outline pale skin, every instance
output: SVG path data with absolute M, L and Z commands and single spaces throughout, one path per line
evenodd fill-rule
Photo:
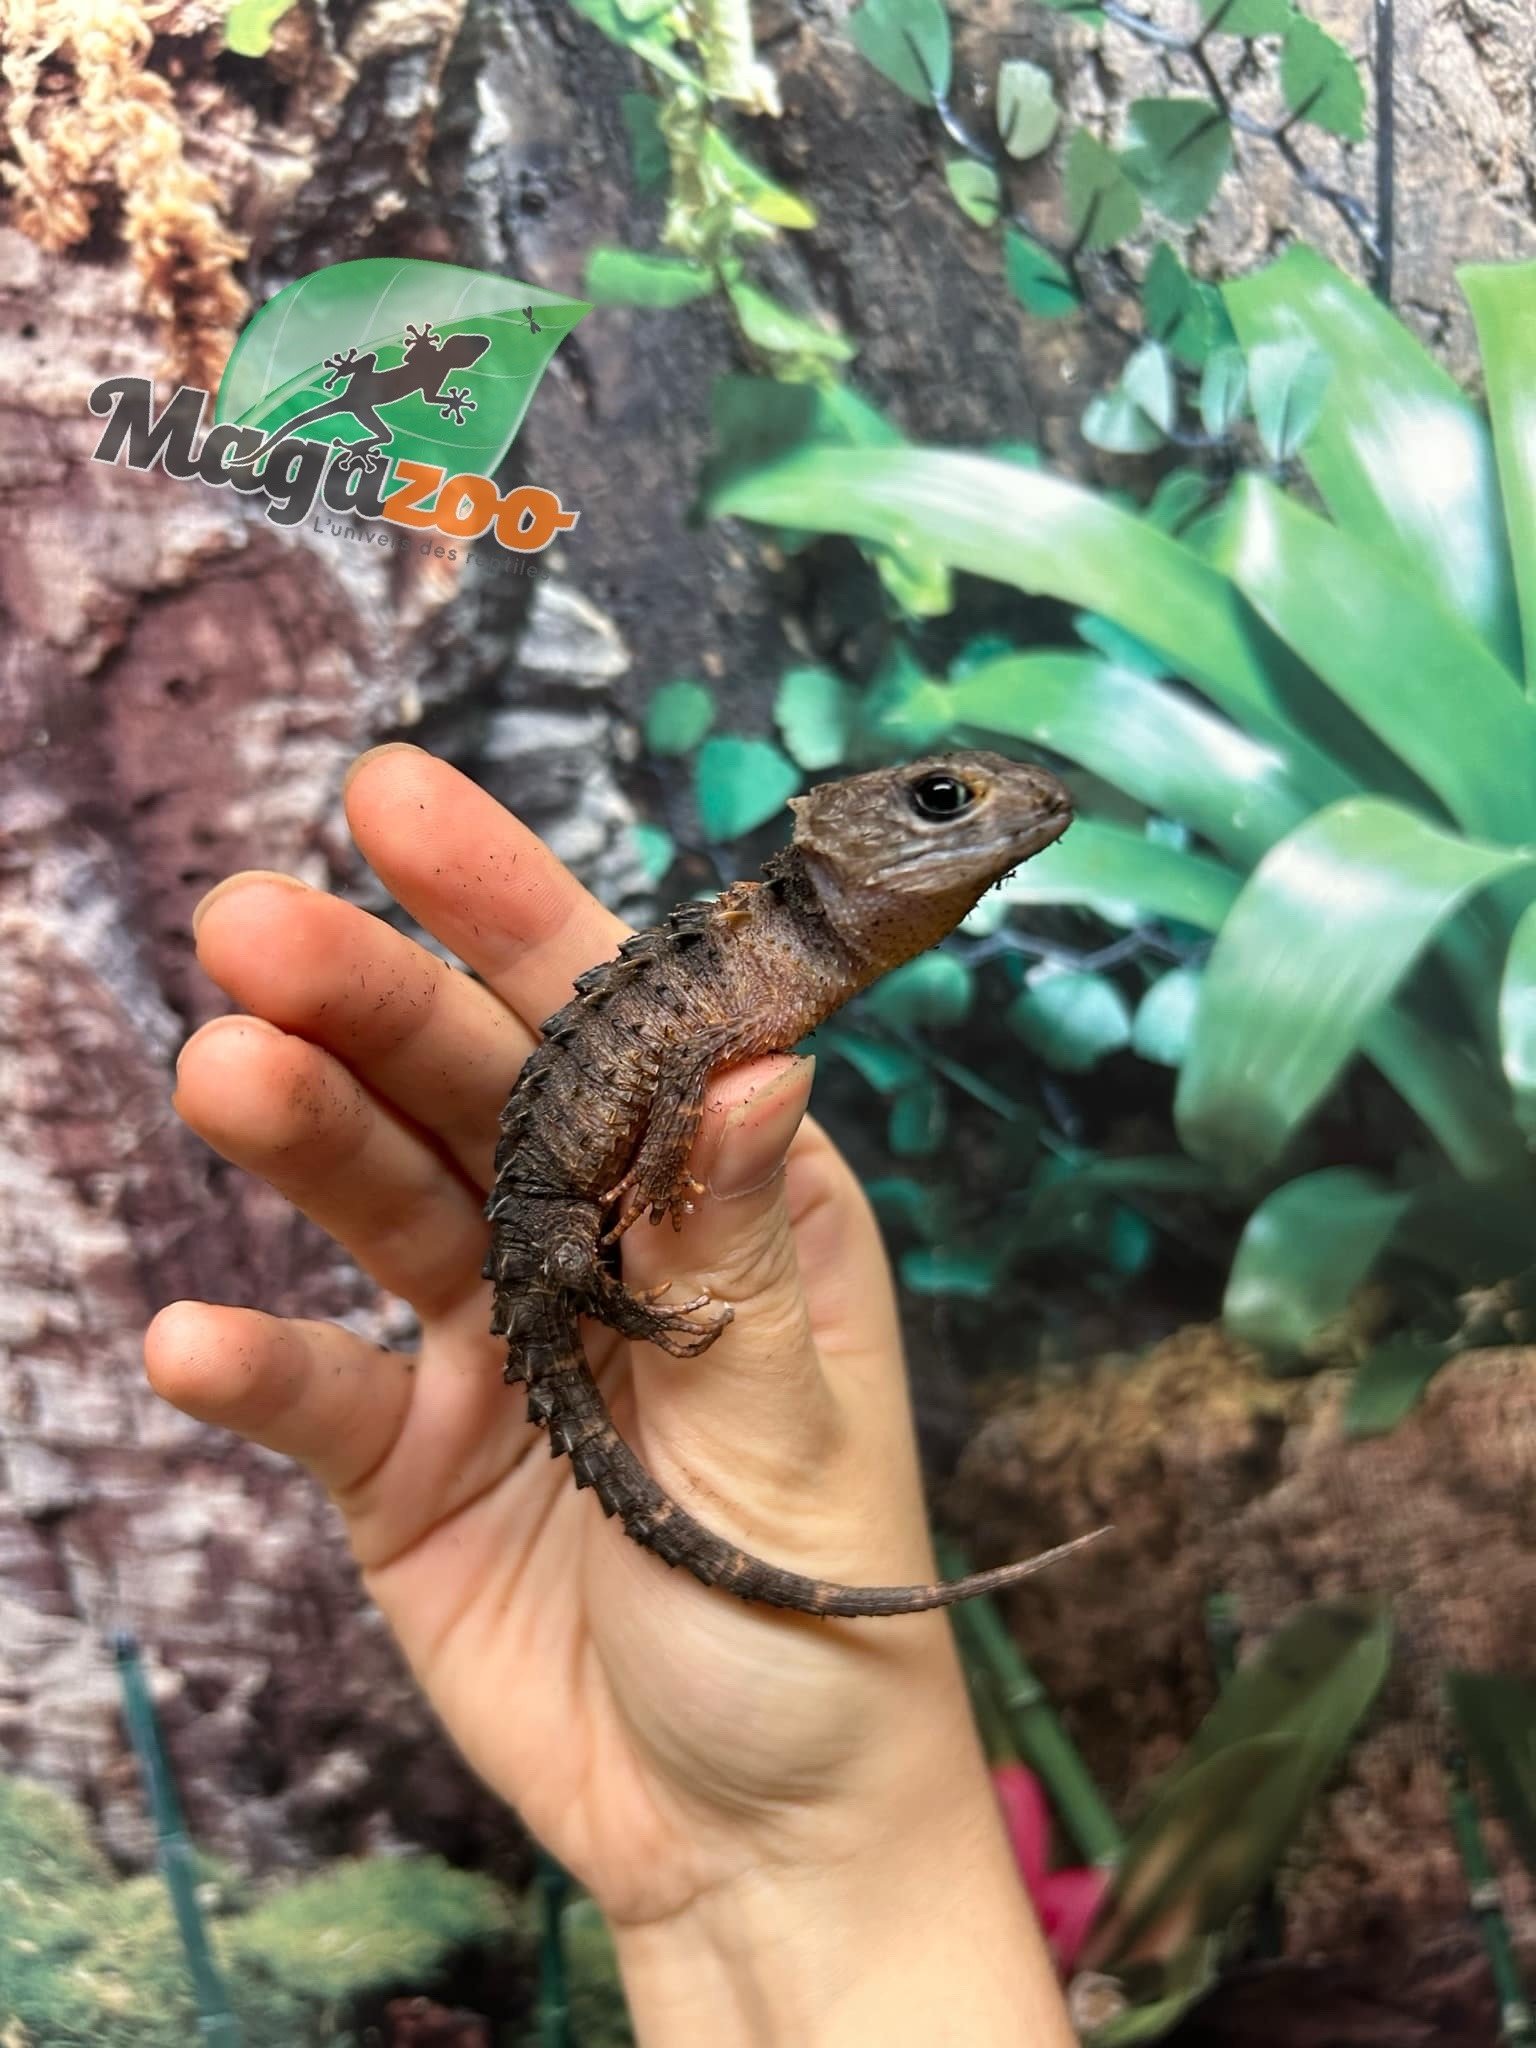
M 442 1722 L 479 1775 L 591 1891 L 611 1921 L 643 2048 L 1019 2048 L 1068 2048 L 1074 2039 L 1043 1942 L 1012 1865 L 943 1614 L 834 1622 L 739 1603 L 638 1550 L 571 1481 L 500 1376 L 503 1350 L 488 1334 L 482 1210 L 500 1108 L 518 1067 L 579 971 L 612 953 L 624 930 L 519 822 L 451 768 L 410 747 L 364 755 L 346 787 L 347 818 L 359 849 L 393 896 L 481 979 L 457 972 L 364 911 L 277 875 L 237 874 L 205 898 L 196 919 L 199 964 L 243 1012 L 197 1031 L 180 1057 L 175 1108 L 195 1133 L 293 1201 L 421 1319 L 420 1353 L 403 1359 L 334 1326 L 185 1301 L 161 1311 L 145 1339 L 150 1382 L 178 1408 L 300 1460 L 335 1501 L 365 1579 Z M 625 1280 L 730 1301 L 737 1316 L 704 1361 L 684 1363 L 589 1326 L 586 1346 L 618 1425 L 665 1488 L 746 1548 L 796 1569 L 853 1583 L 893 1584 L 933 1577 L 891 1283 L 876 1225 L 849 1167 L 805 1113 L 811 1063 L 777 1058 L 734 1070 L 713 1085 L 692 1167 L 709 1192 L 679 1232 L 643 1223 L 624 1238 Z

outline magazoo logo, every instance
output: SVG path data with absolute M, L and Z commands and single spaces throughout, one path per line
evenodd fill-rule
M 363 259 L 328 267 L 294 282 L 272 298 L 242 331 L 221 379 L 211 429 L 198 441 L 209 393 L 182 386 L 157 415 L 148 378 L 110 377 L 91 391 L 91 411 L 109 416 L 93 459 L 223 486 L 266 499 L 266 517 L 278 525 L 297 526 L 321 501 L 331 512 L 468 543 L 490 532 L 502 547 L 520 555 L 539 553 L 580 517 L 549 490 L 527 484 L 500 494 L 489 479 L 514 439 L 553 351 L 590 308 L 509 279 L 424 260 Z M 457 557 L 457 550 L 429 537 L 421 551 Z

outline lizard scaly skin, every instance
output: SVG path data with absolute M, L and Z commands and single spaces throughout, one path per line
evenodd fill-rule
M 732 1318 L 728 1305 L 703 1318 L 704 1300 L 665 1307 L 624 1287 L 608 1248 L 640 1217 L 681 1219 L 698 1190 L 687 1169 L 709 1079 L 723 1068 L 761 1054 L 788 1050 L 855 993 L 948 934 L 992 884 L 1061 835 L 1072 818 L 1068 792 L 1046 771 L 970 750 L 822 785 L 796 800 L 793 843 L 768 861 L 760 881 L 736 883 L 711 903 L 688 903 L 577 979 L 574 999 L 549 1019 L 504 1108 L 488 1215 L 494 1230 L 485 1273 L 494 1283 L 493 1332 L 508 1341 L 507 1380 L 527 1382 L 529 1414 L 635 1541 L 705 1582 L 751 1600 L 828 1616 L 918 1612 L 1010 1584 L 1061 1553 L 942 1584 L 858 1589 L 814 1580 L 751 1557 L 702 1526 L 651 1479 L 614 1427 L 580 1348 L 580 1314 L 683 1358 L 703 1352 Z

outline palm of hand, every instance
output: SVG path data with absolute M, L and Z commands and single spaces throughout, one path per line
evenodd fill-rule
M 421 1317 L 420 1354 L 399 1360 L 332 1326 L 282 1322 L 253 1312 L 182 1303 L 156 1319 L 147 1346 L 152 1378 L 177 1405 L 302 1458 L 336 1497 L 367 1581 L 448 1729 L 470 1761 L 620 1921 L 664 1918 L 738 1875 L 744 1857 L 801 1858 L 835 1839 L 840 1802 L 869 1795 L 859 1776 L 881 1721 L 953 1697 L 954 1675 L 942 1618 L 840 1625 L 743 1606 L 642 1554 L 577 1491 L 500 1377 L 501 1347 L 488 1337 L 481 1209 L 500 1102 L 535 1033 L 580 969 L 611 952 L 622 930 L 517 822 L 448 769 L 409 748 L 371 757 L 348 791 L 357 843 L 402 904 L 485 978 L 477 984 L 359 910 L 285 881 L 246 878 L 205 908 L 199 958 L 253 1017 L 205 1026 L 182 1055 L 177 1108 L 210 1143 L 290 1196 Z M 800 1129 L 782 1181 L 772 1171 L 799 1119 L 809 1075 L 780 1061 L 730 1075 L 712 1096 L 694 1170 L 743 1194 L 705 1202 L 679 1233 L 641 1226 L 625 1242 L 626 1277 L 639 1286 L 670 1278 L 736 1304 L 739 1320 L 701 1362 L 682 1363 L 589 1329 L 589 1354 L 619 1426 L 660 1480 L 715 1526 L 776 1562 L 857 1581 L 923 1576 L 927 1564 L 890 1290 L 874 1225 L 848 1169 L 818 1130 Z

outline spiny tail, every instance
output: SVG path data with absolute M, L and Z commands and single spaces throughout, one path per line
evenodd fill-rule
M 1022 1562 L 973 1574 L 956 1581 L 903 1586 L 853 1587 L 819 1580 L 771 1565 L 735 1547 L 698 1522 L 660 1488 L 616 1430 L 580 1349 L 574 1302 L 553 1292 L 520 1301 L 522 1330 L 509 1338 L 508 1380 L 527 1380 L 530 1420 L 547 1425 L 553 1453 L 570 1455 L 578 1487 L 592 1487 L 606 1515 L 618 1515 L 628 1536 L 672 1566 L 681 1566 L 702 1582 L 750 1601 L 818 1615 L 859 1617 L 907 1614 L 946 1606 L 1006 1588 L 1059 1561 L 1107 1532 L 1101 1529 Z

